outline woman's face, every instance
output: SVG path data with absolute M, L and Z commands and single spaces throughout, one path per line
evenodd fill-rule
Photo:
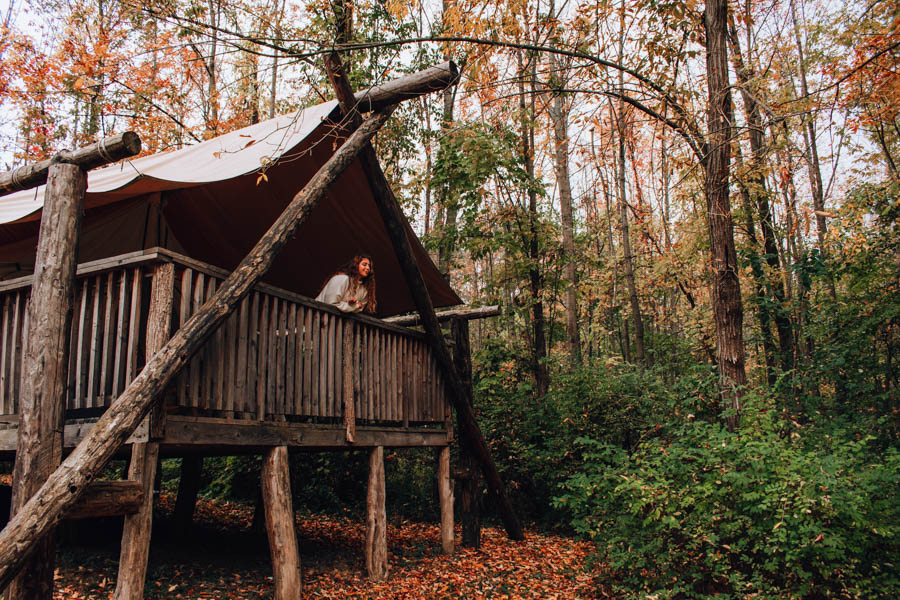
M 361 279 L 368 277 L 371 272 L 372 268 L 371 261 L 367 258 L 363 258 L 358 265 L 358 274 Z

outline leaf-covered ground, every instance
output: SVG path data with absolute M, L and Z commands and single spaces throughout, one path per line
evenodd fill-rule
M 441 556 L 438 527 L 432 524 L 394 522 L 388 528 L 391 575 L 385 583 L 373 584 L 366 579 L 363 551 L 364 525 L 358 519 L 306 515 L 297 517 L 303 567 L 304 598 L 398 599 L 515 598 L 594 598 L 602 595 L 595 585 L 594 574 L 585 569 L 590 545 L 567 538 L 530 532 L 525 543 L 508 542 L 502 530 L 487 527 L 483 533 L 483 546 L 480 551 L 458 548 L 455 556 Z M 163 495 L 155 524 L 146 594 L 149 599 L 245 599 L 272 598 L 273 587 L 265 535 L 251 530 L 252 508 L 238 504 L 199 501 L 195 515 L 195 528 L 185 537 L 173 532 L 167 518 L 172 506 L 173 498 Z M 54 599 L 112 599 L 118 562 L 118 530 L 113 521 L 107 526 L 84 522 L 74 524 L 62 531 Z

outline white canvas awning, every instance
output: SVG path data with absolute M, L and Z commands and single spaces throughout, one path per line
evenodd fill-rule
M 277 117 L 180 150 L 125 161 L 89 173 L 79 257 L 81 262 L 154 246 L 164 246 L 217 266 L 232 270 L 299 191 L 346 137 L 347 132 L 336 129 L 331 119 L 337 104 L 333 101 L 289 115 Z M 354 254 L 364 252 L 374 256 L 379 314 L 384 316 L 412 310 L 413 304 L 366 179 L 358 162 L 354 162 L 332 187 L 280 255 L 265 280 L 280 287 L 314 297 L 326 279 Z M 33 265 L 44 187 L 0 197 L 0 274 L 9 277 L 27 274 Z M 407 232 L 435 306 L 450 306 L 461 301 L 441 276 L 407 223 Z M 259 175 L 265 164 L 265 178 Z
M 125 161 L 89 172 L 86 207 L 96 206 L 93 196 L 102 195 L 105 200 L 114 197 L 131 197 L 135 195 L 181 188 L 228 179 L 259 171 L 264 165 L 276 162 L 282 155 L 302 142 L 335 109 L 336 101 L 331 101 L 290 115 L 284 115 L 175 151 L 162 153 Z M 10 223 L 22 219 L 37 218 L 37 212 L 42 208 L 45 185 L 34 189 L 19 192 L 0 198 L 0 223 Z

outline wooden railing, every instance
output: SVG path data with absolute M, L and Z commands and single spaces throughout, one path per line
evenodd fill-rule
M 393 425 L 444 424 L 450 414 L 440 373 L 422 334 L 363 315 L 350 315 L 298 295 L 260 283 L 240 304 L 238 308 L 197 352 L 166 394 L 170 412 L 233 419 L 318 422 L 336 422 L 351 414 L 355 423 Z M 67 405 L 68 415 L 99 413 L 115 399 L 145 363 L 144 347 L 148 320 L 161 317 L 149 314 L 152 279 L 160 265 L 173 262 L 175 271 L 173 330 L 183 324 L 216 290 L 228 272 L 159 248 L 82 265 L 78 272 L 70 339 Z M 30 289 L 30 277 L 0 284 L 0 415 L 16 415 L 23 343 L 28 327 L 25 307 Z

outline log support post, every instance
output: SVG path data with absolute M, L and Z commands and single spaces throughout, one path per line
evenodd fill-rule
M 269 450 L 263 461 L 261 486 L 265 513 L 265 520 L 273 569 L 275 591 L 274 600 L 296 600 L 300 598 L 302 585 L 300 560 L 291 495 L 290 479 L 287 446 L 278 446 Z
M 152 524 L 153 486 L 158 460 L 158 443 L 154 442 L 133 443 L 127 479 L 140 482 L 143 494 L 141 505 L 137 513 L 125 516 L 121 546 L 118 576 L 113 600 L 142 600 L 146 577 Z
M 381 445 L 373 448 L 370 453 L 366 510 L 367 518 L 365 554 L 368 577 L 374 581 L 382 581 L 386 579 L 388 570 L 387 555 L 385 494 L 384 449 Z
M 443 554 L 452 554 L 454 549 L 454 510 L 453 492 L 450 471 L 450 447 L 446 446 L 438 450 L 438 487 L 440 504 L 441 522 L 440 530 L 441 534 L 441 548 Z
M 13 479 L 11 514 L 15 515 L 38 490 L 60 463 L 62 454 L 68 357 L 68 332 L 72 316 L 73 296 L 80 217 L 86 185 L 86 172 L 76 165 L 54 162 L 50 165 L 36 259 L 34 284 L 28 306 L 30 327 L 26 335 L 21 392 L 19 396 L 19 427 Z M 8 589 L 5 598 L 20 600 L 48 600 L 52 597 L 55 550 L 55 542 L 52 534 L 45 538 L 21 574 Z
M 143 493 L 142 505 L 137 513 L 125 517 L 121 546 L 119 568 L 114 600 L 139 600 L 143 598 L 149 555 L 154 497 L 154 490 L 159 460 L 159 443 L 155 441 L 163 437 L 165 428 L 165 398 L 159 398 L 150 411 L 149 420 L 150 442 L 133 443 L 128 474 L 128 480 L 140 481 Z M 172 313 L 174 305 L 174 263 L 162 263 L 155 268 L 152 283 L 146 342 L 146 354 L 148 359 L 165 346 L 171 334 Z
M 354 443 L 356 430 L 355 415 L 355 374 L 359 363 L 355 351 L 355 321 L 348 320 L 344 323 L 343 330 L 341 370 L 342 374 L 342 396 L 343 422 L 345 429 L 345 438 L 348 443 Z
M 173 524 L 178 535 L 186 536 L 190 531 L 202 474 L 203 462 L 203 456 L 191 455 L 182 458 L 177 496 L 173 514 Z

